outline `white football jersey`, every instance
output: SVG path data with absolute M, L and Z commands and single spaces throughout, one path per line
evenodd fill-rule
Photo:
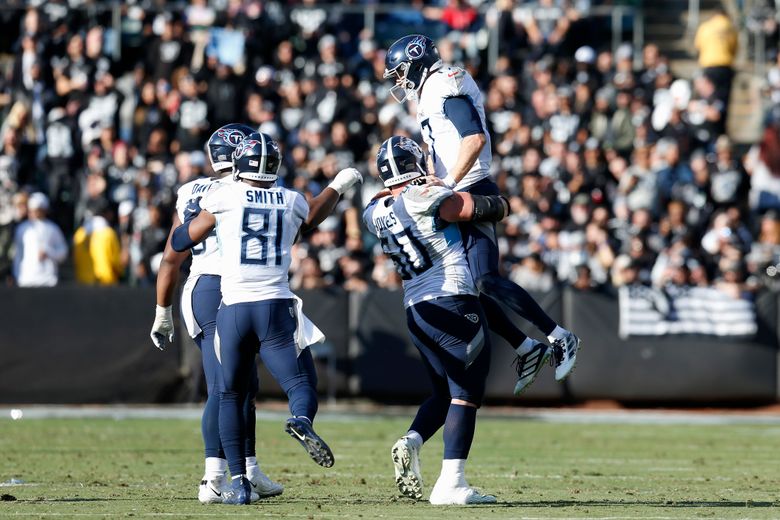
M 492 157 L 490 136 L 487 129 L 482 93 L 469 73 L 459 67 L 443 67 L 431 75 L 424 84 L 418 101 L 417 120 L 420 125 L 423 138 L 428 147 L 437 177 L 444 178 L 455 165 L 460 149 L 461 137 L 455 126 L 444 113 L 444 103 L 447 98 L 456 97 L 465 97 L 469 99 L 479 114 L 483 130 L 487 141 L 473 167 L 457 185 L 455 190 L 462 190 L 489 176 Z
M 308 204 L 302 195 L 294 191 L 275 186 L 267 189 L 255 188 L 243 182 L 220 182 L 201 200 L 201 207 L 216 216 L 216 229 L 220 252 L 221 288 L 223 302 L 229 305 L 239 303 L 275 299 L 293 298 L 288 281 L 288 272 L 291 260 L 291 249 L 301 225 L 308 216 Z
M 203 275 L 220 275 L 220 261 L 216 233 L 212 232 L 205 240 L 191 249 L 192 257 L 189 278 L 193 278 Z M 177 192 L 176 210 L 180 221 L 184 222 L 184 209 L 188 202 L 199 197 L 204 197 L 208 191 L 217 185 L 218 178 L 198 178 L 181 186 Z
M 474 284 L 466 258 L 458 225 L 441 221 L 438 217 L 438 207 L 443 200 L 452 195 L 452 191 L 446 187 L 408 185 L 396 200 L 388 196 L 372 202 L 364 211 L 363 218 L 368 230 L 379 237 L 384 252 L 392 259 L 402 279 L 405 307 L 439 297 L 467 294 L 476 295 Z

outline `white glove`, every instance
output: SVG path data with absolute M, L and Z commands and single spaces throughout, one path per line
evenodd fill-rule
M 344 168 L 334 178 L 332 182 L 328 186 L 341 195 L 354 185 L 357 183 L 362 183 L 362 175 L 356 168 Z
M 157 305 L 156 308 L 154 324 L 150 333 L 150 336 L 155 346 L 160 350 L 164 350 L 166 337 L 172 344 L 174 336 L 174 330 L 171 306 L 164 307 Z

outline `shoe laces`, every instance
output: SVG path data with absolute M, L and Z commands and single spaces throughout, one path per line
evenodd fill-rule
M 564 339 L 557 339 L 552 342 L 553 355 L 551 358 L 551 366 L 559 366 L 563 363 L 565 356 Z
M 537 344 L 533 349 L 525 354 L 519 355 L 516 356 L 512 363 L 512 365 L 517 373 L 518 377 L 524 377 L 524 373 L 529 359 L 530 359 L 529 354 L 533 353 L 537 353 L 537 356 L 541 359 L 544 355 L 544 350 L 538 348 L 540 344 Z M 549 361 L 550 366 L 555 366 L 554 363 L 553 356 L 550 356 Z M 553 349 L 555 353 L 555 346 L 553 343 Z

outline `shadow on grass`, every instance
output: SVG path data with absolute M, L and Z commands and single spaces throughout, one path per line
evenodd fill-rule
M 773 508 L 780 507 L 780 502 L 760 501 L 695 501 L 658 501 L 636 500 L 543 500 L 539 501 L 500 501 L 494 504 L 485 504 L 480 507 L 511 508 L 517 507 L 530 508 L 563 508 L 586 507 L 632 507 L 641 506 L 663 508 Z M 193 497 L 118 497 L 96 498 L 66 497 L 62 498 L 38 499 L 19 499 L 14 502 L 18 504 L 25 503 L 31 504 L 40 503 L 77 503 L 163 501 L 192 502 Z M 414 500 L 398 499 L 367 499 L 332 501 L 329 505 L 361 506 L 374 505 L 390 506 L 394 504 L 405 505 L 415 504 Z M 255 503 L 267 506 L 275 505 L 288 507 L 292 504 L 320 504 L 320 499 L 292 498 L 285 498 L 266 497 Z M 418 501 L 420 506 L 428 505 L 427 501 Z
M 758 501 L 747 500 L 743 501 L 670 501 L 620 500 L 553 500 L 549 501 L 506 501 L 488 505 L 492 507 L 599 507 L 637 506 L 643 506 L 665 508 L 768 508 L 780 507 L 780 502 Z

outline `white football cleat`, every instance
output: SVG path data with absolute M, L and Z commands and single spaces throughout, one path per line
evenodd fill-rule
M 534 382 L 542 368 L 549 360 L 553 351 L 551 347 L 539 341 L 533 340 L 532 346 L 523 352 L 519 346 L 517 349 L 516 368 L 518 380 L 514 389 L 514 395 L 519 396 Z
M 225 500 L 232 496 L 233 492 L 230 482 L 226 475 L 217 479 L 209 480 L 202 480 L 199 487 L 198 499 L 203 504 L 220 504 L 225 502 Z M 253 490 L 250 495 L 250 502 L 257 502 L 261 497 Z
M 231 489 L 228 479 L 224 477 L 211 480 L 202 480 L 199 487 L 198 498 L 202 504 L 222 503 L 227 493 L 229 493 Z
M 556 381 L 561 381 L 571 374 L 575 366 L 577 353 L 580 347 L 581 341 L 578 337 L 568 330 L 564 338 L 553 340 L 553 347 L 555 358 L 555 377 Z
M 252 488 L 253 494 L 257 494 L 259 498 L 263 498 L 277 496 L 282 494 L 284 490 L 284 486 L 277 482 L 273 481 L 261 471 L 259 467 L 255 466 L 253 467 L 247 468 L 247 476 Z
M 495 496 L 483 494 L 471 487 L 464 481 L 453 484 L 451 480 L 442 480 L 440 477 L 433 489 L 429 500 L 432 505 L 463 505 L 492 504 L 498 502 Z
M 391 453 L 395 471 L 395 480 L 400 493 L 404 496 L 417 500 L 421 499 L 423 494 L 422 491 L 423 484 L 420 467 L 420 461 L 419 448 L 415 446 L 409 441 L 408 437 L 403 436 L 392 446 Z

